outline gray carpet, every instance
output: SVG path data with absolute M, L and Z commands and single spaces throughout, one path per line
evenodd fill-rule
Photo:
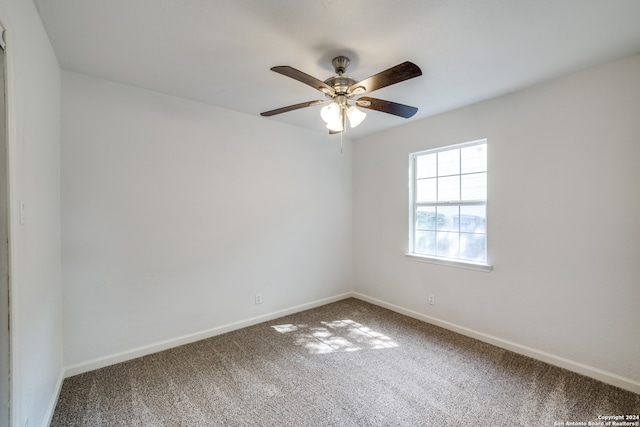
M 599 415 L 640 414 L 640 396 L 448 331 L 355 299 L 349 299 L 66 379 L 53 417 L 52 426 L 552 426 L 570 422 L 597 422 Z

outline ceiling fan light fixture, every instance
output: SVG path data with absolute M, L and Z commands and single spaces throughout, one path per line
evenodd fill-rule
M 349 106 L 346 110 L 347 116 L 349 120 L 351 127 L 354 128 L 358 126 L 359 124 L 363 122 L 366 117 L 366 113 L 365 113 L 354 106 Z

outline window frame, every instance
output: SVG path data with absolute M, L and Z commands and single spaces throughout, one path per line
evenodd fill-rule
M 488 204 L 488 195 L 482 200 L 465 200 L 426 202 L 417 202 L 416 174 L 417 172 L 416 159 L 420 156 L 427 154 L 432 154 L 484 144 L 488 147 L 488 142 L 486 138 L 477 140 L 409 153 L 409 156 L 409 235 L 408 251 L 404 254 L 406 258 L 413 261 L 418 261 L 447 266 L 489 272 L 494 268 L 489 264 L 488 241 L 489 230 L 488 223 L 488 217 L 485 226 L 485 248 L 486 258 L 484 262 L 480 262 L 458 258 L 440 257 L 433 255 L 423 254 L 415 252 L 415 246 L 416 220 L 415 215 L 416 209 L 420 206 L 484 206 L 486 211 Z M 461 170 L 456 176 L 464 176 Z M 488 180 L 488 165 L 485 172 Z

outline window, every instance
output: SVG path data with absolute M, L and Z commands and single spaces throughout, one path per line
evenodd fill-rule
M 410 239 L 408 256 L 421 258 L 424 260 L 462 266 L 478 266 L 482 270 L 489 270 L 487 263 L 487 222 L 486 213 L 487 191 L 487 140 L 480 140 L 462 144 L 414 153 L 410 154 Z

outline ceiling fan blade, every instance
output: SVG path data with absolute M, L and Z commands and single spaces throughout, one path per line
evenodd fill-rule
M 271 68 L 271 70 L 278 73 L 294 79 L 299 81 L 325 93 L 335 94 L 334 88 L 328 85 L 322 81 L 296 69 L 289 66 L 277 66 Z
M 369 97 L 361 97 L 356 102 L 357 106 L 363 108 L 371 109 L 398 116 L 405 118 L 409 118 L 416 114 L 418 108 L 398 103 Z
M 358 94 L 362 94 L 374 91 L 390 85 L 423 75 L 421 69 L 416 65 L 408 61 L 376 74 L 356 83 L 349 87 L 348 91 Z
M 260 113 L 261 116 L 267 117 L 299 109 L 312 106 L 318 105 L 329 102 L 329 100 L 314 100 L 284 107 Z

